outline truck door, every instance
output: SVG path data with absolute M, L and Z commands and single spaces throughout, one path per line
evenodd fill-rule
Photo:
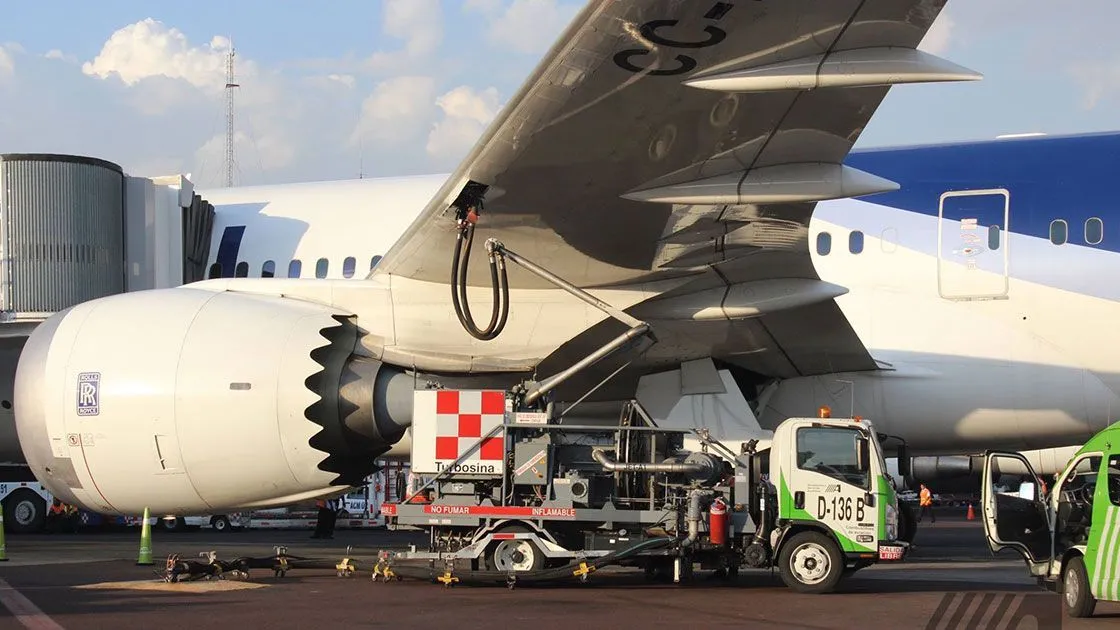
M 1106 460 L 1107 464 L 1100 472 L 1092 504 L 1092 525 L 1085 556 L 1085 562 L 1091 593 L 1099 600 L 1120 601 L 1120 558 L 1120 453 L 1108 454 Z
M 783 512 L 792 518 L 819 522 L 833 529 L 844 552 L 876 552 L 878 547 L 879 513 L 876 497 L 877 489 L 871 484 L 878 473 L 874 458 L 868 456 L 869 441 L 867 436 L 854 428 L 834 426 L 806 426 L 795 429 L 796 461 L 793 469 L 789 471 L 789 487 L 784 492 L 790 505 L 783 505 Z
M 981 492 L 981 501 L 985 534 L 990 548 L 995 553 L 1005 549 L 1014 549 L 1023 557 L 1033 576 L 1045 576 L 1048 572 L 1053 554 L 1053 537 L 1050 511 L 1046 501 L 1040 495 L 1038 483 L 1041 479 L 1034 471 L 1027 460 L 1017 453 L 1009 452 L 989 452 L 985 459 Z M 1002 477 L 1007 475 L 1020 477 L 1023 481 L 1018 490 L 1013 492 L 998 492 L 996 487 Z

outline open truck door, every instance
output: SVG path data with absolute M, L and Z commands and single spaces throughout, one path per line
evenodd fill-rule
M 1032 576 L 1043 577 L 1048 574 L 1053 555 L 1053 536 L 1051 511 L 1039 487 L 1040 478 L 1034 471 L 1027 460 L 1017 453 L 989 451 L 985 457 L 981 495 L 982 514 L 985 531 L 989 546 L 994 553 L 1010 548 L 1020 553 L 1026 562 Z M 996 486 L 1003 475 L 1015 475 L 1024 479 L 1017 493 L 997 493 Z

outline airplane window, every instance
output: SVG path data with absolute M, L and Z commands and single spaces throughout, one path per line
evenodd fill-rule
M 326 277 L 328 272 L 329 262 L 327 258 L 320 258 L 316 264 L 316 269 L 315 274 L 317 279 L 322 279 Z
M 1000 235 L 1001 230 L 999 225 L 993 225 L 989 227 L 988 234 L 988 249 L 994 251 L 999 249 L 1001 240 Z
M 1068 225 L 1065 220 L 1057 219 L 1050 224 L 1050 239 L 1053 244 L 1058 245 L 1062 245 L 1066 243 L 1068 238 Z
M 247 262 L 243 261 L 237 264 L 235 268 L 235 277 L 244 278 L 248 276 L 249 266 Z
M 1101 243 L 1103 239 L 1103 221 L 1099 218 L 1094 217 L 1087 220 L 1085 224 L 1085 239 L 1086 243 L 1093 245 Z
M 824 256 L 829 254 L 831 249 L 831 235 L 827 232 L 820 232 L 817 237 L 816 248 L 818 255 Z
M 382 258 L 382 256 L 378 255 L 376 255 L 372 257 L 370 265 L 370 270 L 372 271 L 376 266 Z
M 862 252 L 864 247 L 864 233 L 861 231 L 852 231 L 849 236 L 849 251 L 853 254 L 858 254 Z
M 346 257 L 343 262 L 343 276 L 346 278 L 352 278 L 355 272 L 356 260 L 354 257 Z
M 288 273 L 288 278 L 299 278 L 301 274 L 301 261 L 297 259 L 293 259 L 289 264 Z
M 275 264 L 273 260 L 268 260 L 263 264 L 262 268 L 261 277 L 266 278 L 270 278 L 275 277 Z
M 220 278 L 222 275 L 222 267 L 221 263 L 213 263 L 210 267 L 208 274 L 208 278 L 211 279 Z

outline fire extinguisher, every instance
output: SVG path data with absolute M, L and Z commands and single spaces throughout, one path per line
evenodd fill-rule
M 717 498 L 712 503 L 709 512 L 709 538 L 711 543 L 715 545 L 724 545 L 727 541 L 727 505 L 722 498 Z

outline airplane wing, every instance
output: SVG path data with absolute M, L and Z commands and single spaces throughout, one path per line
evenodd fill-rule
M 716 353 L 737 354 L 764 374 L 796 374 L 875 367 L 832 298 L 844 291 L 819 282 L 808 255 L 806 227 L 816 201 L 895 190 L 896 184 L 841 164 L 892 84 L 979 79 L 974 72 L 915 50 L 947 0 L 592 0 L 581 11 L 430 203 L 373 272 L 449 284 L 456 239 L 456 212 L 466 195 L 484 196 L 477 228 L 479 240 L 491 237 L 575 285 L 587 288 L 631 285 L 661 278 L 696 277 L 685 292 L 765 280 L 781 281 L 769 290 L 809 294 L 799 316 L 721 328 L 705 341 Z M 543 280 L 510 265 L 510 288 L 547 288 Z M 478 251 L 468 283 L 488 287 L 491 279 Z M 748 355 L 761 348 L 781 349 L 786 358 L 761 366 Z M 704 337 L 704 326 L 691 320 L 681 334 Z M 837 349 L 827 360 L 814 359 L 823 347 Z M 784 346 L 807 346 L 800 360 Z

